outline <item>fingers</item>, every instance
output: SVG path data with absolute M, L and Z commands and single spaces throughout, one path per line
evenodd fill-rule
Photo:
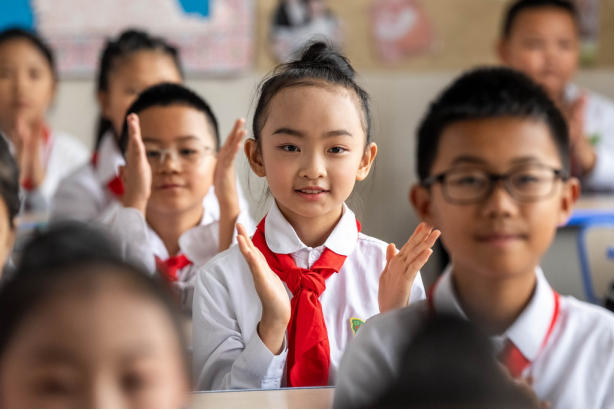
M 388 264 L 390 261 L 398 252 L 394 244 L 392 243 L 388 245 L 386 252 L 386 258 Z
M 412 259 L 424 249 L 432 246 L 439 235 L 438 233 L 435 237 L 431 236 L 433 227 L 423 223 L 421 223 L 410 238 L 407 243 L 408 246 L 403 246 L 400 257 L 404 258 L 405 260 Z
M 232 155 L 232 159 L 233 158 L 242 145 L 242 141 L 246 134 L 245 125 L 245 119 L 241 118 L 236 120 L 234 126 L 232 130 L 228 136 L 224 145 L 221 150 L 220 154 L 225 155 Z

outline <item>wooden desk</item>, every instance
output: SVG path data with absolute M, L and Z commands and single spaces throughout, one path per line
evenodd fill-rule
M 333 400 L 334 388 L 330 387 L 326 388 L 309 388 L 265 390 L 226 391 L 216 392 L 199 392 L 190 394 L 190 408 L 196 409 L 217 408 L 225 409 L 234 408 L 244 408 L 267 409 L 273 408 L 292 409 L 298 408 L 319 409 L 327 409 L 331 408 Z

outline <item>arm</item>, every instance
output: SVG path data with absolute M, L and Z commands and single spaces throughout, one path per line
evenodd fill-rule
M 276 356 L 265 346 L 256 330 L 256 326 L 261 315 L 261 308 L 256 294 L 251 286 L 249 276 L 245 277 L 246 283 L 242 280 L 231 287 L 239 294 L 237 298 L 248 302 L 246 310 L 242 311 L 233 304 L 233 299 L 227 279 L 228 272 L 249 271 L 248 267 L 235 248 L 214 259 L 198 273 L 195 289 L 193 312 L 193 373 L 196 390 L 260 389 L 269 388 L 279 388 L 283 377 L 287 353 L 286 344 L 282 344 L 282 352 Z M 233 279 L 244 279 L 234 275 Z M 242 316 L 241 325 L 238 316 Z
M 219 251 L 222 252 L 230 247 L 235 236 L 235 226 L 240 213 L 240 207 L 234 168 L 234 160 L 240 148 L 246 132 L 244 128 L 245 123 L 245 119 L 238 119 L 222 147 L 218 153 L 216 167 L 214 173 L 214 187 L 220 206 L 219 237 Z

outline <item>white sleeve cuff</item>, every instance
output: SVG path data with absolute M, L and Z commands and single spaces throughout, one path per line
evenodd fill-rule
M 275 355 L 264 345 L 256 329 L 252 335 L 245 348 L 238 359 L 238 364 L 262 380 L 261 388 L 279 388 L 283 377 L 288 351 L 286 335 L 284 339 L 282 352 L 278 355 Z

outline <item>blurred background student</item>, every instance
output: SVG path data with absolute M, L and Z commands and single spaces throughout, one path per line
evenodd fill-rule
M 56 227 L 33 240 L 24 252 L 27 262 L 0 291 L 0 405 L 4 408 L 181 408 L 187 405 L 188 371 L 179 311 L 165 289 L 142 272 L 119 260 L 110 242 L 91 228 L 70 225 Z
M 573 175 L 581 179 L 584 189 L 590 190 L 613 191 L 614 185 L 614 106 L 612 100 L 580 87 L 572 82 L 578 69 L 581 43 L 580 18 L 574 3 L 569 0 L 518 0 L 511 4 L 506 14 L 497 50 L 500 60 L 505 64 L 523 72 L 545 88 L 552 99 L 564 114 L 568 122 L 570 135 L 572 170 Z
M 88 154 L 82 144 L 67 134 L 52 131 L 44 118 L 54 99 L 58 81 L 53 52 L 36 33 L 20 29 L 9 29 L 0 33 L 0 129 L 8 138 L 10 150 L 16 158 L 21 172 L 20 179 L 21 185 L 25 191 L 24 206 L 26 211 L 38 213 L 48 213 L 50 202 L 61 180 L 87 160 Z
M 400 372 L 388 390 L 366 408 L 537 408 L 542 405 L 529 386 L 511 379 L 504 367 L 497 363 L 491 352 L 492 348 L 486 336 L 468 321 L 450 316 L 432 317 L 426 320 L 421 331 L 407 346 L 402 356 Z
M 118 144 L 128 107 L 134 102 L 140 92 L 153 85 L 165 82 L 182 83 L 182 71 L 178 50 L 169 44 L 162 38 L 153 36 L 144 31 L 126 30 L 113 39 L 107 41 L 100 58 L 97 82 L 97 102 L 100 113 L 95 143 L 95 151 L 91 161 L 78 169 L 62 182 L 54 199 L 52 220 L 70 219 L 87 221 L 101 219 L 119 205 L 124 192 L 124 188 L 118 176 L 118 167 L 125 163 Z
M 0 284 L 2 283 L 5 273 L 13 269 L 13 265 L 9 258 L 12 251 L 17 229 L 17 222 L 16 218 L 20 209 L 19 186 L 19 171 L 14 158 L 10 153 L 8 141 L 0 135 Z

